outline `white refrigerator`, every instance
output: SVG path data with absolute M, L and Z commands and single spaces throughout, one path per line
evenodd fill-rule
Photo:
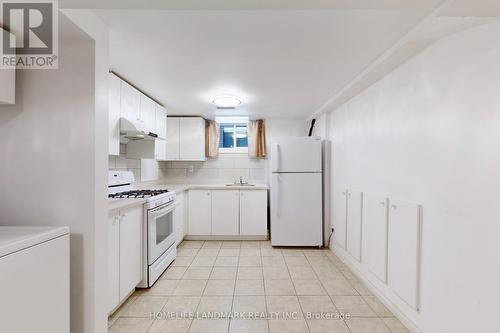
M 271 144 L 272 148 L 271 155 L 271 241 L 273 246 L 323 246 L 322 169 L 322 143 L 320 138 L 314 137 L 287 137 L 275 139 Z

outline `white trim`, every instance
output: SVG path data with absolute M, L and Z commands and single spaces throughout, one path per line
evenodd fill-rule
M 248 147 L 235 147 L 233 148 L 219 148 L 219 153 L 222 154 L 243 154 L 248 153 Z

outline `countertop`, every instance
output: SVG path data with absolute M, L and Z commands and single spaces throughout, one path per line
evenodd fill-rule
M 228 186 L 225 184 L 154 184 L 142 185 L 138 188 L 163 189 L 167 189 L 174 192 L 179 193 L 184 191 L 196 189 L 211 190 L 238 190 L 242 189 L 247 190 L 267 190 L 268 186 L 264 184 L 255 184 L 255 186 Z M 126 208 L 146 203 L 147 198 L 121 198 L 119 199 L 108 199 L 108 211 L 112 211 Z
M 7 226 L 0 226 L 0 257 L 19 251 L 24 249 L 50 240 L 64 235 L 69 234 L 69 227 L 56 227 L 52 226 L 42 227 L 29 227 Z

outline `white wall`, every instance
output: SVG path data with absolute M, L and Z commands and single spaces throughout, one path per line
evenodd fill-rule
M 108 143 L 108 86 L 109 58 L 109 32 L 107 26 L 90 10 L 63 10 L 64 15 L 68 17 L 94 42 L 94 66 L 93 70 L 94 88 L 93 138 L 94 152 L 94 202 L 95 206 L 94 215 L 95 220 L 93 252 L 94 263 L 93 294 L 91 299 L 86 299 L 87 305 L 93 312 L 89 313 L 93 320 L 86 322 L 85 330 L 90 330 L 94 333 L 107 332 L 107 228 L 106 224 L 108 211 L 107 198 L 108 161 L 107 157 Z M 72 332 L 81 328 L 72 329 Z
M 423 209 L 421 293 L 421 312 L 417 313 L 410 309 L 385 287 L 365 274 L 379 291 L 424 333 L 454 332 L 458 333 L 498 331 L 497 313 L 500 308 L 500 266 L 498 262 L 500 226 L 498 214 L 500 193 L 500 67 L 499 63 L 500 55 L 500 23 L 496 22 L 463 32 L 439 41 L 331 114 L 329 135 L 332 141 L 332 187 L 353 188 L 421 204 Z
M 94 48 L 92 41 L 86 38 L 60 17 L 59 70 L 21 70 L 17 72 L 16 93 L 16 106 L 0 106 L 0 151 L 3 158 L 0 176 L 0 212 L 0 223 L 4 225 L 69 225 L 71 234 L 71 327 L 81 326 L 80 333 L 91 318 L 82 293 L 86 290 L 92 291 L 94 224 L 94 188 L 88 184 L 94 184 L 93 94 L 94 90 L 93 78 Z M 74 35 L 79 35 L 77 39 L 67 40 L 63 37 L 70 29 Z
M 0 167 L 0 225 L 70 225 L 71 277 L 71 332 L 106 332 L 106 312 L 99 309 L 105 307 L 105 244 L 103 240 L 106 217 L 106 194 L 105 179 L 107 164 L 105 149 L 106 145 L 106 133 L 107 95 L 99 81 L 96 69 L 102 60 L 97 54 L 98 44 L 70 21 L 66 16 L 61 14 L 59 18 L 59 70 L 21 70 L 17 72 L 16 91 L 16 104 L 12 106 L 0 106 L 0 154 L 3 158 Z

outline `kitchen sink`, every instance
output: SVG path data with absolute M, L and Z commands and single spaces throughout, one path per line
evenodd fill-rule
M 237 183 L 233 184 L 227 184 L 224 186 L 255 186 L 255 184 L 244 184 Z

